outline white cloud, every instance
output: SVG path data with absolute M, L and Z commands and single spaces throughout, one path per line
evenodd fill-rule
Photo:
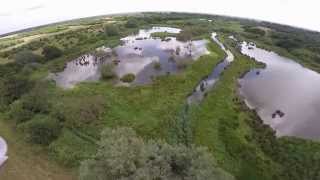
M 316 0 L 263 0 L 210 0 L 155 0 L 54 0 L 30 0 L 26 1 L 16 0 L 3 0 L 0 7 L 0 34 L 28 27 L 60 21 L 68 19 L 91 16 L 105 14 L 144 11 L 167 11 L 190 12 L 195 12 L 227 15 L 251 18 L 287 24 L 296 26 L 320 31 L 320 20 L 319 22 L 320 13 L 318 9 L 320 6 L 320 1 Z

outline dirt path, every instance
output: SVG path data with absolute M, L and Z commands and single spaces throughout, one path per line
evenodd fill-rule
M 43 148 L 36 145 L 29 144 L 25 142 L 22 138 L 8 123 L 3 121 L 0 115 L 0 136 L 7 140 L 8 148 L 8 156 L 10 157 L 0 169 L 0 179 L 3 180 L 73 180 L 77 179 L 76 174 L 73 170 L 68 169 L 58 166 L 53 160 L 49 160 L 47 154 L 43 149 Z

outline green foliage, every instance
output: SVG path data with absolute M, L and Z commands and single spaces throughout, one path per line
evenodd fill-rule
M 122 76 L 120 80 L 124 82 L 129 83 L 133 82 L 135 79 L 135 75 L 131 73 L 130 73 L 128 74 L 127 74 L 123 76 Z
M 160 62 L 156 62 L 153 64 L 153 68 L 156 70 L 161 70 L 162 66 L 161 68 L 161 63 Z
M 22 64 L 26 64 L 34 62 L 39 62 L 42 58 L 42 57 L 33 53 L 32 51 L 28 50 L 23 50 L 21 51 L 14 55 L 16 56 L 14 58 L 17 63 Z
M 45 115 L 37 115 L 29 121 L 25 123 L 20 126 L 23 130 L 27 132 L 28 138 L 31 142 L 38 144 L 47 145 L 49 144 L 59 136 L 61 130 L 61 126 L 59 121 L 58 120 Z
M 139 21 L 135 18 L 132 17 L 128 18 L 128 19 L 125 25 L 126 28 L 134 28 L 138 27 L 139 23 Z
M 181 32 L 177 35 L 177 40 L 184 41 L 188 41 L 200 38 L 205 35 L 209 34 L 209 32 L 207 28 L 202 26 L 198 26 L 196 25 L 194 26 L 187 26 L 183 28 Z
M 114 64 L 104 64 L 101 68 L 101 74 L 103 79 L 106 80 L 113 79 L 117 77 L 117 76 L 114 70 L 115 67 Z
M 43 50 L 42 53 L 44 57 L 48 60 L 49 60 L 60 57 L 61 55 L 62 57 L 62 51 L 58 48 L 54 46 L 45 46 L 44 48 L 43 46 Z
M 48 99 L 47 88 L 45 83 L 39 83 L 27 94 L 23 96 L 20 100 L 12 105 L 10 109 L 10 113 L 9 113 L 11 118 L 16 121 L 17 124 L 30 120 L 33 116 L 34 115 L 38 113 L 42 113 L 44 114 L 49 112 L 50 108 L 50 104 Z
M 162 40 L 166 40 L 166 38 L 171 37 L 175 37 L 178 35 L 175 33 L 161 32 L 155 32 L 151 34 L 151 37 L 160 38 Z
M 237 103 L 237 87 L 236 85 L 238 77 L 245 72 L 250 69 L 257 66 L 255 62 L 237 53 L 235 55 L 236 59 L 225 71 L 215 85 L 214 91 L 209 92 L 207 96 L 199 106 L 192 106 L 190 110 L 190 116 L 191 126 L 193 134 L 192 135 L 194 143 L 204 146 L 207 146 L 216 159 L 219 165 L 234 175 L 238 180 L 273 179 L 280 179 L 281 175 L 282 167 L 270 159 L 268 155 L 263 153 L 258 144 L 251 137 L 253 131 L 247 123 L 248 119 L 254 121 L 245 109 L 241 109 L 242 104 Z M 269 139 L 269 136 L 264 136 L 264 139 Z
M 246 32 L 255 34 L 261 36 L 265 36 L 266 32 L 262 29 L 257 27 L 256 27 L 247 26 L 243 27 L 245 31 Z
M 111 25 L 107 25 L 103 28 L 105 28 L 105 33 L 106 35 L 111 37 L 112 36 L 118 36 L 119 34 L 119 28 L 117 26 L 113 25 L 109 24 Z
M 86 159 L 90 157 L 94 154 L 96 149 L 96 145 L 89 142 L 78 136 L 67 128 L 64 128 L 61 133 L 57 140 L 53 141 L 49 146 L 49 149 L 52 157 L 62 164 L 70 167 L 77 166 L 79 165 L 81 161 Z
M 29 120 L 33 117 L 34 113 L 28 110 L 29 109 L 24 109 L 23 104 L 21 101 L 16 101 L 10 105 L 10 109 L 9 116 L 12 120 L 14 120 L 16 124 L 19 124 L 25 122 Z
M 64 122 L 65 127 L 72 128 L 70 129 L 85 127 L 83 126 L 88 126 L 91 124 L 95 124 L 99 123 L 99 120 L 103 114 L 105 110 L 105 101 L 103 97 L 99 96 L 87 96 L 85 97 L 80 97 L 66 98 L 61 101 L 57 104 L 56 105 L 53 112 L 51 113 L 58 119 Z
M 206 149 L 193 146 L 188 147 L 181 145 L 177 145 L 173 146 L 161 141 L 151 141 L 145 142 L 140 138 L 136 134 L 131 128 L 123 128 L 111 129 L 107 128 L 102 133 L 97 154 L 92 158 L 81 163 L 80 178 L 82 180 L 119 179 L 177 179 L 175 180 L 190 179 L 200 180 L 205 179 L 220 180 L 233 179 L 232 176 L 218 168 L 214 163 L 214 159 L 206 150 Z
M 27 93 L 32 85 L 29 80 L 25 77 L 20 76 L 16 75 L 9 76 L 2 78 L 0 78 L 0 110 L 4 110 L 8 108 L 6 107 L 14 101 L 20 98 L 23 94 Z

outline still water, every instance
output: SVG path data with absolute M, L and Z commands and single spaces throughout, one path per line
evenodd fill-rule
M 320 98 L 319 94 L 320 90 L 320 74 L 304 67 L 290 59 L 278 55 L 278 54 L 256 47 L 252 44 L 250 45 L 245 42 L 242 45 L 242 53 L 251 57 L 258 61 L 266 64 L 266 69 L 253 69 L 249 72 L 241 79 L 239 81 L 241 87 L 240 90 L 240 94 L 244 97 L 247 104 L 250 108 L 255 109 L 258 114 L 264 122 L 276 130 L 277 136 L 294 136 L 311 139 L 320 139 Z
M 185 42 L 178 41 L 175 37 L 168 37 L 164 40 L 157 38 L 152 38 L 151 34 L 155 32 L 165 32 L 177 34 L 181 31 L 180 29 L 167 27 L 154 27 L 147 30 L 141 29 L 138 34 L 125 37 L 121 39 L 122 43 L 123 44 L 113 49 L 105 48 L 100 48 L 108 54 L 103 58 L 98 58 L 92 54 L 86 54 L 68 63 L 67 64 L 63 72 L 51 74 L 51 78 L 56 81 L 57 85 L 64 88 L 72 88 L 78 83 L 85 81 L 96 81 L 100 79 L 101 75 L 101 66 L 106 63 L 117 62 L 114 70 L 117 76 L 121 77 L 129 73 L 133 73 L 136 77 L 132 84 L 147 84 L 152 82 L 152 78 L 157 76 L 177 73 L 183 69 L 184 65 L 190 63 L 205 54 L 209 53 L 206 47 L 208 40 L 201 40 Z

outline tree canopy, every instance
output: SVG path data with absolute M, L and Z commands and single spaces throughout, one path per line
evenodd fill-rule
M 111 129 L 107 128 L 102 133 L 97 153 L 90 159 L 82 162 L 80 172 L 80 180 L 99 180 L 118 179 L 129 180 L 151 179 L 190 180 L 201 180 L 205 179 L 210 180 L 226 180 L 233 179 L 233 177 L 216 166 L 213 157 L 207 152 L 205 148 L 197 147 L 193 146 L 189 147 L 182 145 L 170 145 L 164 142 L 151 140 L 146 142 L 139 138 L 135 132 L 135 131 L 129 128 L 123 128 Z

